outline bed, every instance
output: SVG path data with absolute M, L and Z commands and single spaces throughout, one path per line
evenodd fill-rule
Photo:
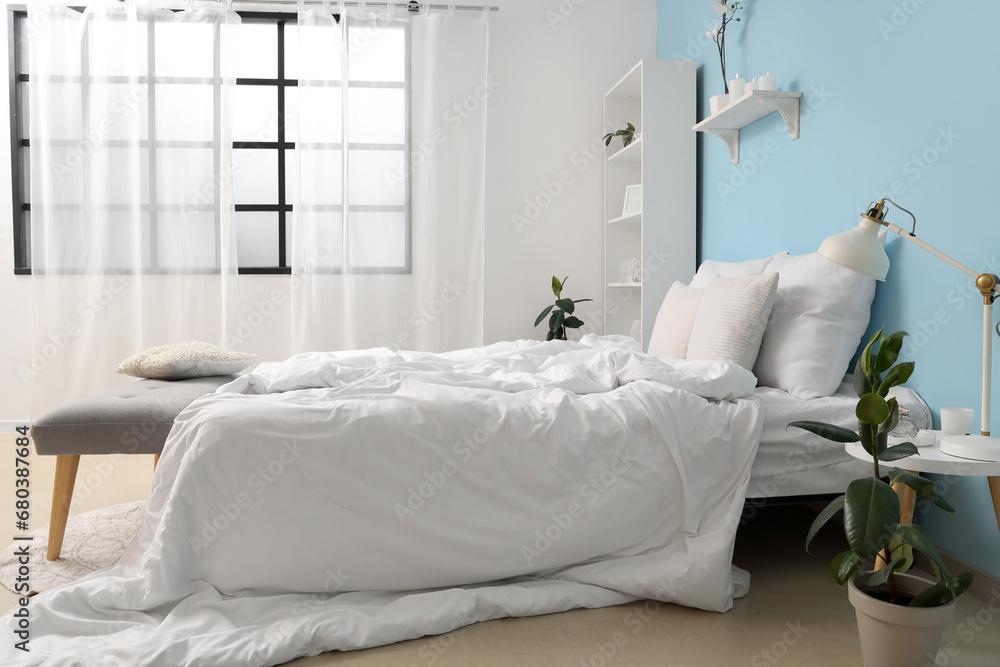
M 629 337 L 587 335 L 579 341 L 514 341 L 440 354 L 378 350 L 307 353 L 261 366 L 188 405 L 177 417 L 166 441 L 142 524 L 118 565 L 33 599 L 31 656 L 16 652 L 18 618 L 4 617 L 10 640 L 0 647 L 0 657 L 34 665 L 273 665 L 325 651 L 358 649 L 448 631 L 477 621 L 620 604 L 644 597 L 722 613 L 749 589 L 749 574 L 731 563 L 736 534 L 746 497 L 824 494 L 843 483 L 846 457 L 833 448 L 812 450 L 808 436 L 782 427 L 794 418 L 816 418 L 850 424 L 853 401 L 840 383 L 866 324 L 874 287 L 829 270 L 815 295 L 815 258 L 783 254 L 747 265 L 715 263 L 688 285 L 674 285 L 660 310 L 648 354 Z M 901 390 L 901 403 L 917 413 L 926 409 L 915 395 Z M 836 469 L 837 483 L 818 483 Z M 805 462 L 791 455 L 806 448 Z

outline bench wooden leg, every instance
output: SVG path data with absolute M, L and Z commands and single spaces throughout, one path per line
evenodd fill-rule
M 900 513 L 899 524 L 912 524 L 914 515 L 916 496 L 916 492 L 911 488 L 901 482 L 897 482 L 891 486 L 899 498 L 900 502 Z M 884 550 L 875 560 L 874 570 L 878 571 L 884 569 L 887 564 L 885 559 L 888 555 Z M 916 472 L 908 471 L 914 474 L 920 474 Z
M 158 464 L 159 458 L 160 458 L 160 454 L 155 454 L 154 457 L 153 467 L 155 471 Z
M 80 460 L 80 455 L 57 455 L 55 478 L 46 560 L 59 560 L 76 477 Z
M 989 477 L 988 481 L 993 501 L 995 514 L 998 524 L 998 528 L 1000 528 L 1000 477 Z

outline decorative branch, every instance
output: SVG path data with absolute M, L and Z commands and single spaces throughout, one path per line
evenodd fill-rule
M 729 4 L 713 0 L 714 8 L 721 23 L 716 23 L 712 30 L 707 32 L 708 37 L 716 43 L 720 61 L 721 70 L 724 86 L 725 93 L 729 94 L 728 81 L 726 70 L 726 61 L 725 34 L 728 24 L 734 21 L 739 22 L 741 19 L 734 14 L 743 8 L 741 2 L 737 1 Z

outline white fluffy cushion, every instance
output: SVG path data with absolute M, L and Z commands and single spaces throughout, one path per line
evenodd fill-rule
M 775 272 L 762 275 L 730 278 L 715 276 L 704 290 L 687 347 L 687 359 L 712 359 L 736 362 L 748 370 L 753 368 L 775 298 L 779 277 Z
M 753 371 L 761 385 L 782 389 L 800 398 L 808 399 L 832 395 L 837 390 L 864 333 L 869 323 L 871 307 L 875 292 L 875 280 L 838 265 L 815 253 L 777 258 L 767 267 L 766 272 L 777 272 L 780 277 L 777 296 Z
M 664 299 L 658 312 L 652 331 L 648 350 L 649 354 L 664 358 L 686 359 L 688 343 L 698 310 L 703 290 L 690 287 L 679 282 L 674 282 Z
M 727 278 L 753 276 L 762 274 L 773 260 L 786 256 L 788 252 L 782 252 L 770 257 L 739 262 L 724 262 L 712 260 L 704 260 L 690 283 L 690 287 L 701 288 L 706 287 L 714 276 L 718 275 Z
M 160 379 L 178 379 L 207 376 L 226 375 L 238 372 L 248 367 L 256 361 L 257 355 L 230 350 L 205 342 L 187 341 L 150 348 L 129 357 L 121 362 L 116 369 L 117 373 L 143 378 Z

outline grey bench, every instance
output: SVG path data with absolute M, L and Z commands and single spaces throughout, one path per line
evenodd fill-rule
M 228 375 L 175 380 L 141 380 L 65 404 L 47 413 L 32 423 L 31 433 L 37 454 L 57 456 L 47 554 L 47 560 L 59 559 L 81 454 L 153 454 L 155 466 L 176 416 L 195 399 L 209 393 L 236 376 Z

